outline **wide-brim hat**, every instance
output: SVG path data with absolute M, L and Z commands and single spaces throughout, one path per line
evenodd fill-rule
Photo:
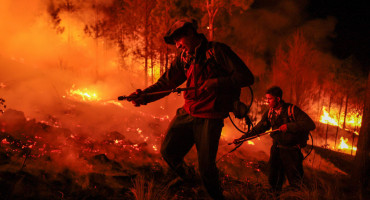
M 194 19 L 182 19 L 177 21 L 170 27 L 170 28 L 164 37 L 165 42 L 168 44 L 174 45 L 175 43 L 174 39 L 172 38 L 178 34 L 182 33 L 182 31 L 184 31 L 186 27 L 190 27 L 194 29 L 196 32 L 197 28 L 197 21 Z

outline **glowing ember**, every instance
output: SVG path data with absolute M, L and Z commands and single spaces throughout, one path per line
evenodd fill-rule
M 11 144 L 5 139 L 4 139 L 0 142 L 3 144 Z
M 249 140 L 247 143 L 250 145 L 255 145 L 254 142 Z

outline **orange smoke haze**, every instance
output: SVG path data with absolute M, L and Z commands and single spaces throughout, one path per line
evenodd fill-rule
M 116 98 L 121 95 L 127 95 L 139 88 L 144 88 L 144 61 L 133 56 L 133 50 L 129 48 L 123 59 L 116 44 L 105 38 L 95 38 L 87 35 L 84 30 L 86 24 L 92 24 L 103 16 L 94 9 L 91 2 L 75 1 L 80 12 L 69 12 L 61 11 L 53 19 L 49 13 L 52 6 L 57 6 L 65 1 L 49 1 L 3 0 L 0 6 L 0 91 L 0 98 L 5 98 L 8 108 L 23 112 L 29 121 L 33 119 L 56 128 L 68 129 L 72 134 L 67 134 L 56 131 L 47 132 L 46 138 L 56 146 L 64 147 L 53 151 L 52 157 L 62 166 L 78 169 L 88 166 L 86 170 L 92 170 L 91 165 L 79 156 L 80 143 L 69 145 L 69 141 L 85 141 L 84 145 L 100 142 L 110 133 L 117 132 L 133 143 L 128 145 L 120 138 L 115 138 L 111 148 L 100 151 L 112 159 L 125 159 L 119 154 L 127 146 L 134 150 L 139 149 L 138 144 L 147 143 L 147 152 L 159 156 L 160 142 L 170 120 L 183 102 L 182 97 L 174 94 L 146 106 L 137 108 L 127 102 L 117 102 Z M 264 74 L 271 69 L 272 58 L 278 46 L 295 33 L 298 26 L 309 38 L 316 50 L 308 66 L 316 66 L 315 70 L 307 67 L 308 73 L 304 70 L 305 76 L 318 76 L 312 72 L 329 63 L 337 63 L 331 54 L 323 52 L 331 45 L 326 39 L 333 32 L 336 22 L 334 18 L 312 20 L 305 23 L 300 15 L 303 8 L 293 1 L 282 1 L 281 5 L 274 9 L 253 9 L 241 18 L 233 17 L 229 27 L 238 35 L 237 40 L 221 38 L 234 49 L 247 64 L 254 74 L 263 78 L 254 87 L 262 88 L 262 93 L 270 84 L 281 83 L 284 91 L 291 91 L 283 87 L 290 84 L 282 78 L 287 76 L 281 71 L 272 77 Z M 267 160 L 271 143 L 269 135 L 244 144 L 237 156 L 252 158 L 258 160 Z M 233 148 L 225 143 L 242 135 L 226 119 L 218 155 L 222 155 Z M 95 0 L 95 4 L 108 5 L 113 1 Z M 135 41 L 124 41 L 128 47 L 136 45 Z M 253 104 L 253 113 L 261 112 L 261 106 L 257 109 Z M 229 166 L 233 173 L 239 173 L 234 166 Z M 159 74 L 157 66 L 155 74 L 156 80 Z M 308 110 L 311 117 L 316 110 Z M 2 140 L 3 144 L 9 144 L 7 140 Z M 254 152 L 246 156 L 247 152 Z
M 1 73 L 0 78 L 3 89 L 1 94 L 7 101 L 8 107 L 25 111 L 27 116 L 36 117 L 35 110 L 41 107 L 51 113 L 56 106 L 51 104 L 60 104 L 61 98 L 66 95 L 71 88 L 95 90 L 100 94 L 99 98 L 104 100 L 113 99 L 120 95 L 129 93 L 138 88 L 142 88 L 144 81 L 136 81 L 141 74 L 143 67 L 141 61 L 132 60 L 129 56 L 125 59 L 125 64 L 129 66 L 124 70 L 119 60 L 118 49 L 115 45 L 108 41 L 88 37 L 84 32 L 84 24 L 94 19 L 95 15 L 93 10 L 85 3 L 78 6 L 85 6 L 84 12 L 72 13 L 60 12 L 60 25 L 64 31 L 58 32 L 53 25 L 53 21 L 46 11 L 48 9 L 45 1 L 7 1 L 0 6 L 1 27 L 0 34 L 0 43 L 2 47 L 0 54 Z M 100 3 L 109 4 L 108 0 Z M 56 5 L 59 1 L 52 1 Z
M 36 132 L 34 137 L 47 139 L 46 144 L 57 146 L 57 150 L 51 151 L 52 160 L 56 161 L 58 168 L 68 167 L 72 169 L 91 170 L 91 166 L 80 156 L 81 147 L 74 144 L 68 144 L 73 135 L 84 138 L 91 143 L 103 140 L 107 134 L 115 131 L 121 134 L 134 144 L 148 143 L 150 153 L 157 154 L 162 133 L 169 121 L 169 117 L 175 113 L 175 108 L 182 104 L 181 96 L 172 95 L 164 100 L 136 109 L 131 103 L 125 102 L 120 103 L 116 101 L 118 96 L 129 94 L 138 88 L 144 88 L 144 80 L 142 80 L 143 67 L 142 62 L 127 57 L 124 64 L 129 67 L 123 67 L 120 61 L 118 48 L 111 42 L 101 39 L 94 39 L 84 34 L 84 23 L 88 20 L 94 20 L 94 12 L 86 3 L 84 12 L 70 14 L 61 12 L 59 16 L 61 19 L 59 27 L 64 27 L 64 31 L 58 32 L 53 24 L 53 20 L 47 12 L 47 6 L 45 1 L 16 1 L 6 0 L 0 4 L 0 46 L 0 97 L 5 99 L 8 110 L 17 110 L 23 112 L 28 120 L 35 119 L 40 122 L 56 128 L 62 128 L 71 131 L 70 135 L 50 130 L 46 136 Z M 123 149 L 112 149 L 112 153 L 104 149 L 100 153 L 107 153 L 111 159 Z M 164 108 L 163 104 L 167 101 L 177 102 L 174 107 L 170 105 Z M 90 101 L 89 94 L 95 95 L 96 101 Z M 5 123 L 3 132 L 12 130 Z M 118 142 L 115 146 L 122 148 L 122 144 Z M 37 147 L 41 141 L 36 145 L 38 150 L 44 147 Z M 100 1 L 108 4 L 110 1 Z M 4 139 L 4 143 L 10 143 Z M 27 148 L 35 147 L 31 145 Z

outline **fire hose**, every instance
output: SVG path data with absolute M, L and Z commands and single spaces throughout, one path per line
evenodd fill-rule
M 154 92 L 149 93 L 143 92 L 144 93 L 138 95 L 120 96 L 118 98 L 119 101 L 126 100 L 130 101 L 136 98 L 140 95 L 150 96 L 155 95 L 160 95 L 173 93 L 177 93 L 179 94 L 184 91 L 193 90 L 198 89 L 195 87 L 189 87 L 187 88 L 177 88 L 169 90 Z M 250 119 L 247 114 L 249 111 L 253 102 L 253 91 L 251 87 L 249 85 L 250 92 L 252 97 L 249 106 L 248 106 L 244 109 L 244 113 L 243 113 L 237 118 L 240 118 L 245 117 L 246 123 L 248 126 L 248 131 L 246 132 L 238 128 L 229 115 L 229 118 L 235 128 L 239 131 L 245 134 L 248 134 L 253 126 L 253 125 Z M 268 131 L 260 134 L 254 135 L 249 137 L 241 138 L 232 143 L 228 143 L 228 145 L 234 144 L 237 146 L 236 147 L 224 155 L 219 158 L 216 162 L 220 160 L 225 156 L 233 152 L 239 148 L 245 141 L 251 140 L 258 137 L 272 133 L 279 131 L 279 129 L 275 129 L 275 130 Z M 304 159 L 308 157 L 308 155 L 312 152 L 313 146 L 313 140 L 311 132 L 310 134 L 312 142 L 312 147 L 308 154 L 304 157 Z
M 272 133 L 280 131 L 279 129 L 276 129 L 269 131 L 259 134 L 248 137 L 242 138 L 235 140 L 235 142 L 229 143 L 228 144 L 228 145 L 237 144 L 237 145 L 246 141 L 251 140 L 258 137 Z
M 190 87 L 186 88 L 176 88 L 174 89 L 161 91 L 148 93 L 144 92 L 143 93 L 138 95 L 120 96 L 118 98 L 119 101 L 126 100 L 130 101 L 136 98 L 140 95 L 149 96 L 158 95 L 174 93 L 178 93 L 179 94 L 184 91 L 193 90 L 198 89 L 195 87 Z
M 258 137 L 272 133 L 279 131 L 281 130 L 277 129 L 274 129 L 276 130 L 273 130 L 262 133 L 248 137 L 236 139 L 234 142 L 228 143 L 228 145 L 236 144 L 234 145 L 236 145 L 233 149 L 222 156 L 216 161 L 216 163 L 222 159 L 222 158 L 238 149 L 245 141 L 251 140 Z
M 262 136 L 272 133 L 280 131 L 279 129 L 276 129 L 269 131 L 255 135 L 253 135 L 249 137 L 244 137 L 234 140 L 235 141 L 227 144 L 230 145 L 234 144 L 236 145 L 235 148 L 230 151 L 219 158 L 216 162 L 216 163 L 224 157 L 229 154 L 233 152 L 239 148 L 245 141 L 248 141 L 256 138 Z M 304 160 L 310 155 L 313 149 L 313 138 L 311 132 L 309 132 L 309 134 L 311 138 L 311 143 L 312 141 L 311 147 L 309 151 L 305 157 L 302 159 Z
M 198 88 L 194 87 L 188 87 L 186 88 L 177 88 L 169 90 L 154 92 L 149 93 L 143 92 L 142 94 L 125 96 L 120 96 L 118 97 L 118 101 L 121 101 L 126 100 L 130 101 L 136 98 L 140 95 L 149 96 L 167 94 L 173 93 L 177 93 L 179 94 L 184 91 L 194 90 Z M 251 98 L 250 104 L 247 106 L 240 102 L 238 103 L 241 104 L 245 107 L 243 113 L 238 116 L 234 115 L 238 118 L 245 118 L 245 121 L 248 126 L 248 132 L 250 131 L 251 127 L 253 127 L 253 125 L 250 119 L 247 114 L 249 111 L 253 102 L 253 91 L 251 87 L 249 86 L 248 85 L 252 97 Z M 248 133 L 244 131 L 238 128 L 237 126 L 229 115 L 229 118 L 235 128 L 242 133 L 246 134 Z

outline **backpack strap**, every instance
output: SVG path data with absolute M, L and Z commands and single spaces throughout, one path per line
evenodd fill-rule
M 270 123 L 271 123 L 273 111 L 272 109 L 269 109 L 268 114 L 268 119 Z
M 294 109 L 295 105 L 291 104 L 290 104 L 288 108 L 288 116 L 290 120 L 291 121 L 295 121 Z

